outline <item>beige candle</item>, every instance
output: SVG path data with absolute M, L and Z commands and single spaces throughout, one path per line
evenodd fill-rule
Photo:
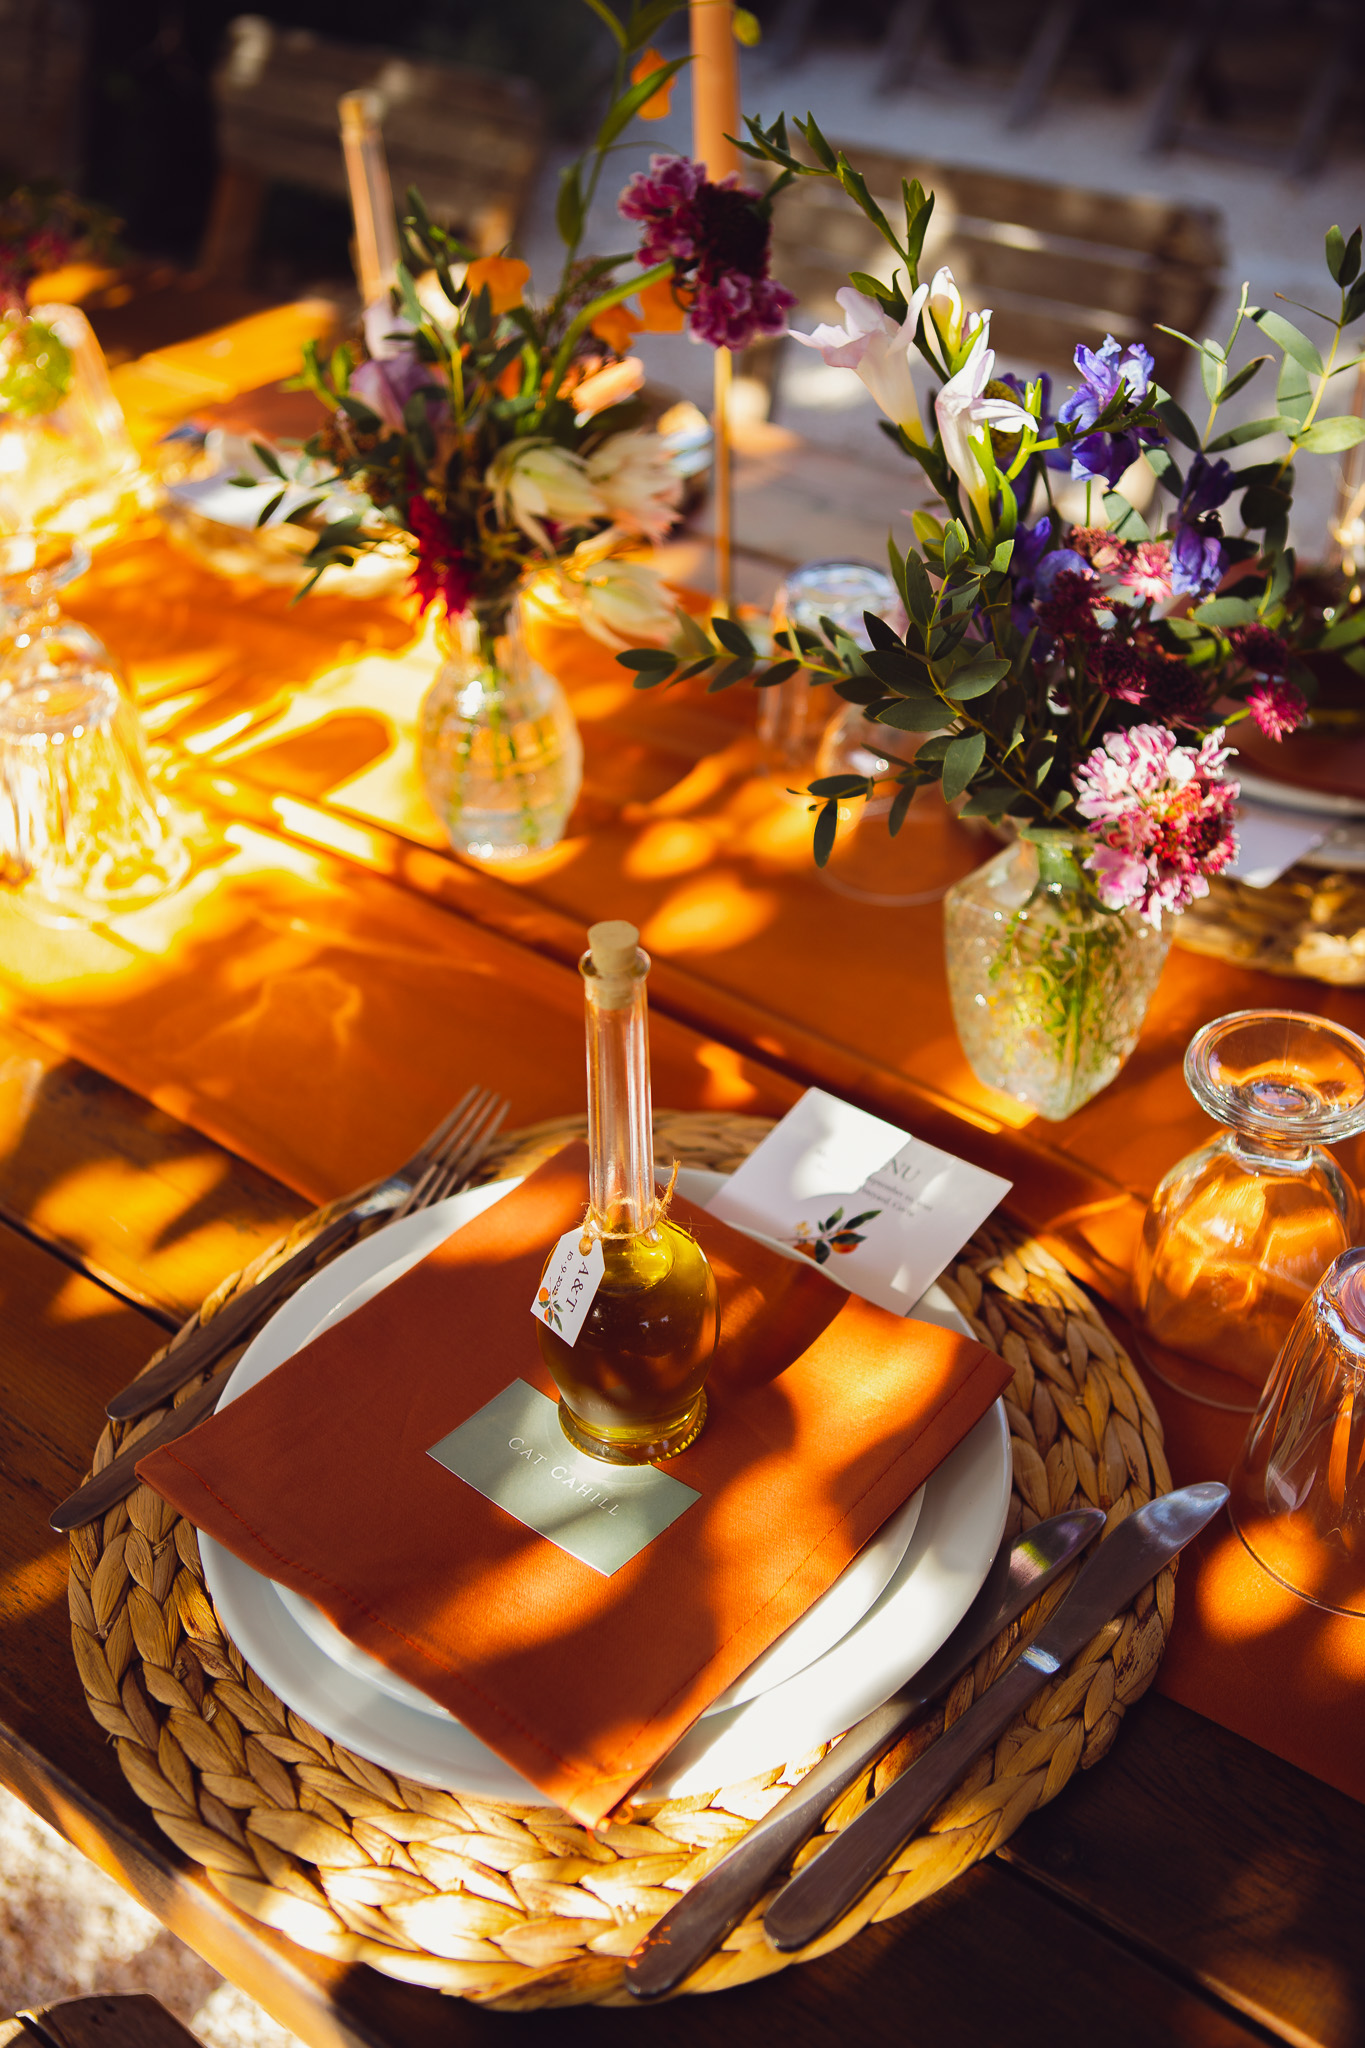
M 343 95 L 338 104 L 342 142 L 355 229 L 355 263 L 363 304 L 368 307 L 385 295 L 394 281 L 398 260 L 395 210 L 379 118 L 379 103 L 376 94 L 362 91 Z
M 739 154 L 726 137 L 740 133 L 737 51 L 733 30 L 733 0 L 689 0 L 692 57 L 691 76 L 693 99 L 693 159 L 705 163 L 709 178 L 716 181 L 739 168 Z

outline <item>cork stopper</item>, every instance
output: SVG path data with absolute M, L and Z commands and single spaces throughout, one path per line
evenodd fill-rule
M 639 957 L 639 932 L 635 926 L 623 920 L 607 920 L 594 924 L 588 931 L 589 955 L 596 980 L 596 998 L 600 1008 L 621 1009 L 629 1005 L 637 975 L 637 961 Z

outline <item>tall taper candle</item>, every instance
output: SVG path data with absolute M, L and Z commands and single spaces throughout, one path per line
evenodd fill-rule
M 691 81 L 693 100 L 693 158 L 705 164 L 709 178 L 716 181 L 739 168 L 739 154 L 727 137 L 740 132 L 737 49 L 733 29 L 733 0 L 689 0 L 692 60 Z M 713 427 L 715 456 L 712 486 L 715 532 L 715 580 L 719 608 L 727 614 L 733 609 L 732 539 L 732 493 L 729 406 L 733 367 L 729 351 L 717 350 L 715 365 Z
M 737 48 L 733 30 L 733 0 L 689 0 L 692 61 L 690 68 L 693 100 L 693 157 L 706 164 L 709 177 L 714 181 L 739 168 L 739 153 L 725 137 L 739 133 L 740 118 L 738 80 Z
M 342 144 L 355 227 L 355 263 L 363 304 L 367 307 L 381 298 L 394 282 L 398 260 L 398 246 L 392 190 L 374 94 L 362 91 L 343 95 L 338 103 Z

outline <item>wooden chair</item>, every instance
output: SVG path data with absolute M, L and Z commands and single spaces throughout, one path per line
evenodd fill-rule
M 6 111 L 0 129 L 0 168 L 24 180 L 53 179 L 69 186 L 76 182 L 81 142 L 81 100 L 90 31 L 90 13 L 81 0 L 0 0 L 0 103 Z
M 949 263 L 969 306 L 993 308 L 992 343 L 1006 364 L 1064 374 L 1072 369 L 1077 343 L 1098 346 L 1110 332 L 1123 343 L 1140 339 L 1153 351 L 1161 383 L 1173 391 L 1191 362 L 1190 351 L 1153 330 L 1155 320 L 1198 335 L 1214 297 L 1223 257 L 1219 217 L 1211 211 L 1171 201 L 1092 192 L 983 169 L 945 166 L 844 145 L 890 218 L 902 217 L 901 180 L 916 177 L 938 197 L 920 275 Z M 774 211 L 773 273 L 799 297 L 802 321 L 841 319 L 835 296 L 853 268 L 888 275 L 891 252 L 834 181 L 801 179 L 778 198 Z M 761 355 L 745 371 L 764 375 Z
M 266 189 L 275 182 L 345 197 L 347 188 L 338 132 L 337 101 L 346 92 L 368 90 L 377 99 L 397 202 L 411 183 L 417 185 L 432 215 L 462 233 L 486 253 L 497 252 L 514 234 L 544 148 L 544 121 L 538 94 L 529 81 L 405 56 L 382 49 L 329 42 L 305 30 L 282 30 L 260 17 L 243 15 L 230 22 L 222 60 L 213 77 L 221 167 L 198 264 L 200 274 L 221 282 L 240 281 L 250 263 Z
M 19 2015 L 8 2021 L 0 2020 L 0 2048 L 201 2048 L 200 2041 L 152 1996 L 141 1994 L 77 1999 Z

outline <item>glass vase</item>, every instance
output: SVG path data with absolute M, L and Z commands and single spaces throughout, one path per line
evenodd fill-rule
M 490 861 L 510 861 L 550 849 L 561 840 L 582 781 L 582 748 L 576 722 L 562 686 L 530 655 L 518 599 L 509 607 L 496 611 L 474 608 L 447 623 L 447 656 L 423 702 L 420 717 L 420 766 L 428 797 L 455 851 Z
M 1027 1103 L 1049 1121 L 1068 1117 L 1116 1076 L 1134 1048 L 1169 949 L 1171 929 L 1157 930 L 1133 911 L 1111 912 L 1099 904 L 1080 864 L 1081 849 L 1070 833 L 1051 832 L 1020 839 L 950 888 L 945 899 L 945 934 L 949 988 L 958 1036 L 974 1073 L 985 1085 Z

